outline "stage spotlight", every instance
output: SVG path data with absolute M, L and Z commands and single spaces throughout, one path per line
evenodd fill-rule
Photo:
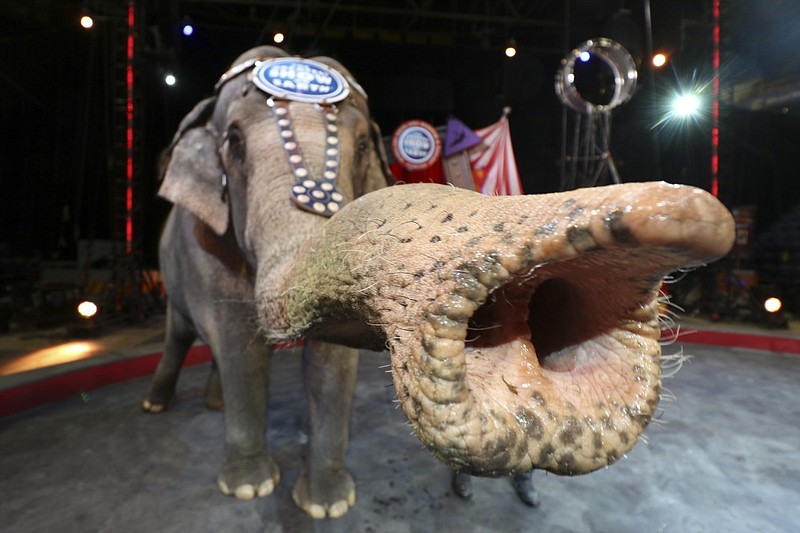
M 505 47 L 504 53 L 506 57 L 510 58 L 514 57 L 517 53 L 517 50 L 515 42 L 512 38 L 507 44 L 506 49 Z
M 87 319 L 94 317 L 97 314 L 98 308 L 96 304 L 92 302 L 87 300 L 80 303 L 77 307 L 77 311 L 80 316 Z
M 171 73 L 169 73 L 165 75 L 164 80 L 165 84 L 171 87 L 175 85 L 177 81 L 175 76 Z
M 191 21 L 188 17 L 184 17 L 181 26 L 181 31 L 184 36 L 188 37 L 193 35 L 195 29 Z
M 94 20 L 90 15 L 86 14 L 85 14 L 80 17 L 80 25 L 85 29 L 91 29 L 94 25 Z
M 667 56 L 663 53 L 657 53 L 653 56 L 652 61 L 652 65 L 657 68 L 661 68 L 662 67 L 666 64 L 667 60 Z
M 769 313 L 776 313 L 782 309 L 782 303 L 780 299 L 776 297 L 769 297 L 764 301 L 763 306 L 765 310 Z
M 700 99 L 697 94 L 689 93 L 685 93 L 675 97 L 672 103 L 672 111 L 675 116 L 687 118 L 695 115 L 699 111 L 701 104 Z
M 280 44 L 284 42 L 285 38 L 285 35 L 281 32 L 276 32 L 273 36 L 273 40 L 276 44 Z

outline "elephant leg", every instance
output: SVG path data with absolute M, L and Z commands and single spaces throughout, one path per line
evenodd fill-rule
M 460 472 L 454 470 L 452 478 L 452 486 L 455 493 L 462 499 L 471 499 L 473 494 L 472 487 L 472 480 L 470 475 Z
M 538 507 L 540 500 L 538 493 L 532 483 L 532 471 L 512 475 L 512 484 L 520 500 L 527 505 L 531 507 Z
M 171 304 L 167 304 L 167 313 L 164 350 L 152 380 L 150 388 L 142 404 L 143 410 L 152 413 L 159 413 L 165 411 L 173 396 L 180 371 L 189 349 L 197 337 L 196 331 L 190 320 Z
M 531 507 L 537 507 L 540 503 L 540 499 L 538 493 L 532 483 L 532 471 L 519 474 L 514 474 L 511 478 L 511 482 L 517 495 L 522 502 Z M 452 485 L 453 489 L 456 494 L 463 499 L 471 499 L 473 494 L 472 487 L 472 479 L 470 475 L 453 470 Z
M 314 341 L 306 341 L 304 352 L 304 369 L 310 413 L 310 435 L 306 465 L 293 490 L 293 497 L 296 504 L 314 518 L 337 518 L 343 516 L 356 501 L 355 484 L 351 476 L 344 466 L 344 459 L 349 441 L 349 422 L 357 372 L 358 350 L 342 346 Z
M 223 494 L 246 500 L 271 494 L 280 479 L 279 469 L 266 449 L 265 436 L 267 429 L 267 417 L 271 347 L 250 327 L 243 327 L 241 323 L 250 324 L 250 320 L 240 317 L 233 320 L 222 319 L 218 324 L 222 325 L 210 341 L 217 361 L 225 408 L 224 412 L 226 435 L 224 462 L 218 476 L 218 485 Z
M 206 407 L 211 410 L 222 411 L 224 408 L 223 394 L 220 373 L 216 361 L 214 361 L 208 378 L 204 395 Z

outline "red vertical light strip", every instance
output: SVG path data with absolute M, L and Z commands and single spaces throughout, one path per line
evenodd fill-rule
M 126 190 L 125 199 L 126 203 L 125 226 L 125 252 L 129 254 L 133 252 L 133 197 L 134 163 L 133 157 L 134 141 L 134 67 L 133 69 L 135 42 L 135 11 L 134 0 L 128 1 L 127 22 L 126 63 Z
M 719 115 L 720 81 L 719 77 L 720 71 L 720 4 L 721 0 L 712 0 L 713 32 L 712 73 L 713 77 L 712 84 L 712 118 L 711 141 L 711 192 L 716 198 L 719 193 Z

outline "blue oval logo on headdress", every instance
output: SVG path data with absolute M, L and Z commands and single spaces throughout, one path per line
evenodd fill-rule
M 349 86 L 343 75 L 325 64 L 313 60 L 298 58 L 279 58 L 266 61 L 257 65 L 253 71 L 253 83 L 262 90 L 278 98 L 321 104 L 328 104 L 340 101 L 349 96 Z

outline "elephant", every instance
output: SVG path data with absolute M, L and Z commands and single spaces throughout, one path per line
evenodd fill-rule
M 391 184 L 378 129 L 370 118 L 366 95 L 343 66 L 328 58 L 315 58 L 352 89 L 338 100 L 309 102 L 264 82 L 264 70 L 286 55 L 276 48 L 260 47 L 244 53 L 220 79 L 215 96 L 201 102 L 182 121 L 165 158 L 160 195 L 174 203 L 159 244 L 162 274 L 168 297 L 165 350 L 142 408 L 157 413 L 168 406 L 187 347 L 198 337 L 210 346 L 219 374 L 225 409 L 225 456 L 217 479 L 221 492 L 245 499 L 269 495 L 281 477 L 265 445 L 270 348 L 273 343 L 303 338 L 310 425 L 307 461 L 292 493 L 296 504 L 315 518 L 343 516 L 355 502 L 355 483 L 344 465 L 358 349 L 389 350 L 395 394 L 418 439 L 440 460 L 456 471 L 469 475 L 512 476 L 540 468 L 564 476 L 588 473 L 613 463 L 635 444 L 657 407 L 661 388 L 660 289 L 662 279 L 674 270 L 702 265 L 726 255 L 733 243 L 733 217 L 717 198 L 699 188 L 657 182 L 629 183 L 543 195 L 493 197 L 440 184 Z M 326 172 L 332 147 L 339 156 L 334 177 Z
M 172 398 L 180 368 L 190 346 L 198 337 L 210 346 L 215 362 L 207 390 L 207 401 L 212 407 L 221 408 L 220 388 L 225 401 L 226 455 L 217 481 L 222 492 L 243 499 L 270 494 L 280 479 L 279 469 L 264 450 L 271 346 L 256 324 L 254 282 L 267 274 L 279 280 L 302 244 L 327 220 L 321 215 L 293 207 L 288 194 L 298 186 L 297 175 L 304 170 L 319 175 L 331 169 L 321 166 L 335 160 L 340 180 L 319 180 L 333 190 L 328 200 L 347 201 L 392 182 L 379 129 L 370 117 L 366 94 L 345 68 L 332 59 L 322 57 L 315 60 L 342 74 L 351 90 L 346 99 L 334 105 L 293 101 L 275 104 L 252 83 L 251 74 L 256 63 L 289 56 L 276 47 L 258 47 L 243 53 L 223 76 L 214 96 L 199 102 L 181 122 L 170 146 L 164 151 L 160 195 L 175 204 L 168 217 L 159 246 L 160 266 L 168 295 L 165 349 L 141 407 L 152 414 L 164 411 Z M 357 350 L 310 339 L 306 344 L 305 354 L 312 423 L 310 434 L 311 458 L 294 491 L 295 501 L 314 517 L 341 516 L 355 501 L 354 483 L 342 464 L 347 443 L 350 405 L 356 376 Z M 292 130 L 278 127 L 274 116 L 284 108 L 293 122 Z M 338 161 L 324 154 L 332 149 L 338 152 Z M 295 158 L 308 155 L 304 165 L 297 165 Z M 296 143 L 290 154 L 283 147 L 290 142 Z M 289 141 L 285 130 L 295 135 Z

